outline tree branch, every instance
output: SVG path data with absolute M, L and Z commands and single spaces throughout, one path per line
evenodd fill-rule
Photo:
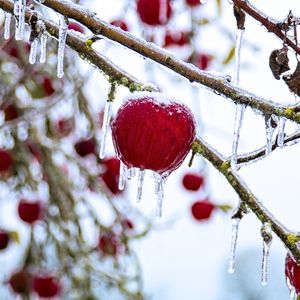
M 246 13 L 255 19 L 262 25 L 270 32 L 271 32 L 281 39 L 283 41 L 298 54 L 300 55 L 300 47 L 297 46 L 292 40 L 288 38 L 282 30 L 282 25 L 284 25 L 280 22 L 277 22 L 271 19 L 264 15 L 255 7 L 246 0 L 232 0 L 233 4 L 237 6 L 241 9 Z
M 192 147 L 193 154 L 198 153 L 206 159 L 218 170 L 223 174 L 229 183 L 233 188 L 239 196 L 242 202 L 247 205 L 256 216 L 260 220 L 262 224 L 266 223 L 270 224 L 273 231 L 281 240 L 290 251 L 294 257 L 296 261 L 300 264 L 300 253 L 296 245 L 296 241 L 298 240 L 298 236 L 294 233 L 290 231 L 283 225 L 278 221 L 274 217 L 263 205 L 257 198 L 249 189 L 238 174 L 230 168 L 230 163 L 227 161 L 215 150 L 202 139 L 198 138 L 194 143 Z

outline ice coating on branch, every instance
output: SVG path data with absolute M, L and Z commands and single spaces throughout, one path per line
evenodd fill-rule
M 119 190 L 123 190 L 125 187 L 125 183 L 127 175 L 127 168 L 125 164 L 121 161 L 120 162 L 120 168 L 119 179 L 118 186 Z
M 280 148 L 281 148 L 284 146 L 284 142 L 285 132 L 284 134 L 285 128 L 286 120 L 285 118 L 281 118 L 279 119 L 278 130 L 277 143 Z
M 145 174 L 145 170 L 141 170 L 141 168 L 138 172 L 137 185 L 137 202 L 140 202 L 142 198 L 142 192 L 144 180 Z
M 14 14 L 15 14 L 17 19 L 16 23 L 15 38 L 17 40 L 21 40 L 24 38 L 25 22 L 25 16 L 26 4 L 26 0 L 15 0 L 14 5 Z
M 244 114 L 246 107 L 245 105 L 237 104 L 236 107 L 235 116 L 234 129 L 232 147 L 231 166 L 232 169 L 236 169 L 237 167 L 237 153 L 239 140 L 240 136 L 240 132 L 242 125 Z
M 233 214 L 232 221 L 231 242 L 230 253 L 229 258 L 228 271 L 231 275 L 232 274 L 235 272 L 235 263 L 236 251 L 238 235 L 239 226 L 241 219 L 241 218 L 234 215 Z
M 30 52 L 29 57 L 29 63 L 31 64 L 35 64 L 37 55 L 38 43 L 38 39 L 34 39 L 32 43 L 31 44 Z
M 10 37 L 10 31 L 11 21 L 12 15 L 9 13 L 5 12 L 5 18 L 4 33 L 4 39 L 8 40 Z
M 58 78 L 62 78 L 64 74 L 64 69 L 63 71 L 64 63 L 64 54 L 65 50 L 67 33 L 68 29 L 68 25 L 64 16 L 60 14 L 59 27 L 58 51 L 57 58 L 57 76 Z
M 272 142 L 273 134 L 275 129 L 273 125 L 273 123 L 272 116 L 267 116 L 269 117 L 265 117 L 265 121 L 266 135 L 266 150 L 265 154 L 268 155 L 272 152 Z
M 238 29 L 237 32 L 236 36 L 235 53 L 235 59 L 234 76 L 233 83 L 237 85 L 239 85 L 240 69 L 241 51 L 243 42 L 244 30 Z
M 40 63 L 45 63 L 46 61 L 47 48 L 47 44 L 48 34 L 45 32 L 43 32 L 40 37 Z
M 261 235 L 263 239 L 263 253 L 262 260 L 261 279 L 261 283 L 262 285 L 266 285 L 267 284 L 268 270 L 268 263 L 270 247 L 272 242 L 272 232 L 271 227 L 269 223 L 264 223 L 262 226 L 261 231 Z
M 112 103 L 111 101 L 107 101 L 105 106 L 103 120 L 102 131 L 102 135 L 100 149 L 99 157 L 102 159 L 105 157 L 106 139 L 109 127 L 109 125 L 111 117 Z

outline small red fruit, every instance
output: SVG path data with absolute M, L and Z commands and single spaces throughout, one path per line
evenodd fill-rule
M 3 230 L 0 230 L 0 250 L 2 250 L 6 249 L 8 245 L 10 240 L 10 236 L 8 232 Z
M 19 117 L 19 112 L 17 107 L 12 103 L 11 103 L 7 105 L 3 108 L 5 119 L 5 121 L 10 121 L 15 119 Z
M 21 199 L 18 206 L 18 211 L 20 219 L 27 223 L 32 224 L 34 223 L 41 218 L 42 208 L 41 202 L 39 201 L 34 201 L 34 202 Z
M 61 137 L 65 137 L 67 136 L 73 131 L 74 127 L 74 120 L 71 116 L 71 118 L 67 118 L 61 119 L 57 122 L 56 126 L 56 130 L 57 134 Z
M 47 275 L 37 275 L 33 277 L 33 282 L 32 286 L 33 290 L 37 293 L 39 297 L 47 298 L 51 298 L 57 296 L 61 291 L 61 285 L 57 279 L 53 276 Z
M 55 91 L 55 89 L 54 89 L 50 78 L 46 77 L 44 78 L 43 79 L 43 83 L 42 81 L 43 88 L 47 96 L 51 96 Z
M 118 27 L 125 31 L 129 31 L 128 26 L 125 21 L 121 20 L 114 20 L 109 23 L 112 25 Z
M 75 150 L 79 156 L 84 157 L 90 154 L 95 154 L 96 150 L 96 146 L 94 138 L 88 138 L 90 139 L 86 139 L 78 141 L 75 145 Z
M 137 3 L 137 12 L 142 22 L 146 23 L 146 24 L 154 26 L 159 25 L 165 25 L 168 21 L 170 18 L 172 14 L 172 10 L 171 1 L 169 0 L 138 0 Z
M 164 47 L 177 46 L 184 46 L 189 44 L 189 33 L 184 31 L 174 32 L 167 31 L 165 35 Z
M 195 7 L 201 5 L 201 3 L 202 5 L 201 0 L 185 0 L 187 5 L 191 7 Z
M 103 255 L 107 255 L 114 256 L 118 255 L 122 251 L 120 239 L 118 235 L 117 235 L 113 232 L 109 232 L 105 233 L 99 237 L 98 247 L 100 251 Z
M 9 282 L 8 282 L 10 286 L 14 293 L 19 294 L 27 295 L 30 293 L 31 289 L 32 281 L 31 274 L 28 272 L 24 270 L 22 270 L 15 273 L 10 277 Z
M 204 201 L 198 201 L 193 204 L 191 208 L 191 211 L 194 218 L 199 221 L 203 220 L 208 219 L 210 218 L 211 214 L 215 207 L 216 206 L 207 200 Z
M 12 165 L 12 158 L 9 152 L 5 150 L 1 149 L 0 150 L 0 173 L 8 172 Z
M 102 161 L 102 163 L 105 168 L 104 172 L 101 175 L 101 177 L 104 182 L 109 190 L 114 194 L 118 194 L 122 192 L 123 191 L 118 188 L 119 179 L 120 165 L 120 160 L 114 157 L 110 158 L 108 158 Z
M 295 290 L 297 295 L 297 297 L 300 293 L 300 266 L 298 265 L 297 264 L 289 252 L 287 254 L 285 262 L 285 275 L 288 282 Z M 298 249 L 300 248 L 298 244 Z
M 190 191 L 196 191 L 200 189 L 204 182 L 204 178 L 200 175 L 196 173 L 189 173 L 185 174 L 182 181 L 184 188 Z
M 190 110 L 184 105 L 163 98 L 162 94 L 156 93 L 139 93 L 132 95 L 126 100 L 117 113 L 112 125 L 112 135 L 114 144 L 117 154 L 120 159 L 126 166 L 152 170 L 162 174 L 165 172 L 169 173 L 179 167 L 189 151 L 195 136 L 195 120 Z
M 70 21 L 68 27 L 69 30 L 73 30 L 79 32 L 83 34 L 84 33 L 84 29 L 79 23 L 72 21 Z

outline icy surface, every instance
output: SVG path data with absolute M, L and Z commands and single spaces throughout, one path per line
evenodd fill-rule
M 60 16 L 59 25 L 59 34 L 58 45 L 57 64 L 57 76 L 58 78 L 62 78 L 64 74 L 64 69 L 63 71 L 64 63 L 64 54 L 65 50 L 67 33 L 68 29 L 68 25 L 63 15 Z
M 109 125 L 111 117 L 112 103 L 111 101 L 107 101 L 105 106 L 103 120 L 102 131 L 102 135 L 99 156 L 102 160 L 105 156 L 106 140 L 108 131 L 109 129 Z
M 235 263 L 236 251 L 238 235 L 239 226 L 241 219 L 237 217 L 233 217 L 232 220 L 232 224 L 231 241 L 230 254 L 229 258 L 228 271 L 231 275 L 232 274 L 235 272 Z
M 243 120 L 245 110 L 246 106 L 244 105 L 238 104 L 236 105 L 235 118 L 234 129 L 232 147 L 231 166 L 232 169 L 236 169 L 237 167 L 237 153 L 239 140 L 240 136 L 240 132 Z
M 9 13 L 5 12 L 5 18 L 4 33 L 4 39 L 8 40 L 10 37 L 10 31 L 11 21 L 12 15 Z

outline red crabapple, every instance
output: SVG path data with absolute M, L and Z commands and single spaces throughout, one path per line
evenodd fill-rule
M 84 28 L 79 23 L 74 21 L 70 21 L 68 25 L 68 29 L 71 30 L 73 30 L 79 32 L 83 34 L 84 32 Z
M 201 3 L 202 5 L 201 0 L 185 0 L 186 4 L 191 7 L 195 7 L 201 5 Z
M 196 173 L 186 173 L 183 178 L 182 182 L 185 189 L 192 191 L 196 191 L 200 189 L 203 186 L 204 180 L 203 176 L 200 175 Z
M 84 157 L 90 154 L 95 154 L 96 150 L 96 144 L 94 138 L 90 138 L 88 139 L 84 139 L 77 142 L 74 146 L 75 150 L 79 156 Z
M 2 250 L 6 249 L 8 245 L 10 240 L 10 236 L 8 232 L 4 230 L 0 230 L 0 250 Z
M 61 285 L 57 279 L 53 276 L 49 275 L 35 275 L 33 278 L 32 289 L 37 293 L 39 297 L 48 298 L 52 298 L 58 295 L 61 291 Z
M 125 31 L 129 31 L 128 26 L 125 21 L 121 20 L 114 20 L 109 23 L 112 25 L 118 27 Z
M 207 200 L 203 201 L 198 201 L 192 204 L 191 211 L 193 217 L 198 221 L 201 221 L 210 218 L 211 214 L 215 207 L 215 205 Z
M 32 281 L 31 274 L 25 270 L 21 270 L 21 271 L 16 272 L 10 277 L 9 282 L 8 282 L 10 286 L 14 293 L 18 294 L 22 294 L 27 295 L 30 293 L 31 289 Z
M 13 161 L 11 155 L 8 151 L 1 149 L 0 150 L 0 173 L 3 173 L 9 171 L 12 166 Z
M 32 224 L 39 220 L 41 218 L 42 210 L 42 206 L 40 201 L 30 201 L 23 199 L 21 199 L 18 206 L 18 211 L 20 219 L 29 224 Z
M 104 255 L 117 256 L 122 250 L 122 244 L 121 244 L 119 236 L 117 235 L 113 232 L 108 232 L 101 235 L 100 235 L 98 243 L 98 247 L 102 255 Z
M 285 262 L 285 274 L 287 281 L 290 286 L 290 287 L 294 288 L 297 295 L 300 295 L 300 266 L 299 266 L 289 252 L 287 254 Z M 298 243 L 297 247 L 300 248 L 299 244 Z

